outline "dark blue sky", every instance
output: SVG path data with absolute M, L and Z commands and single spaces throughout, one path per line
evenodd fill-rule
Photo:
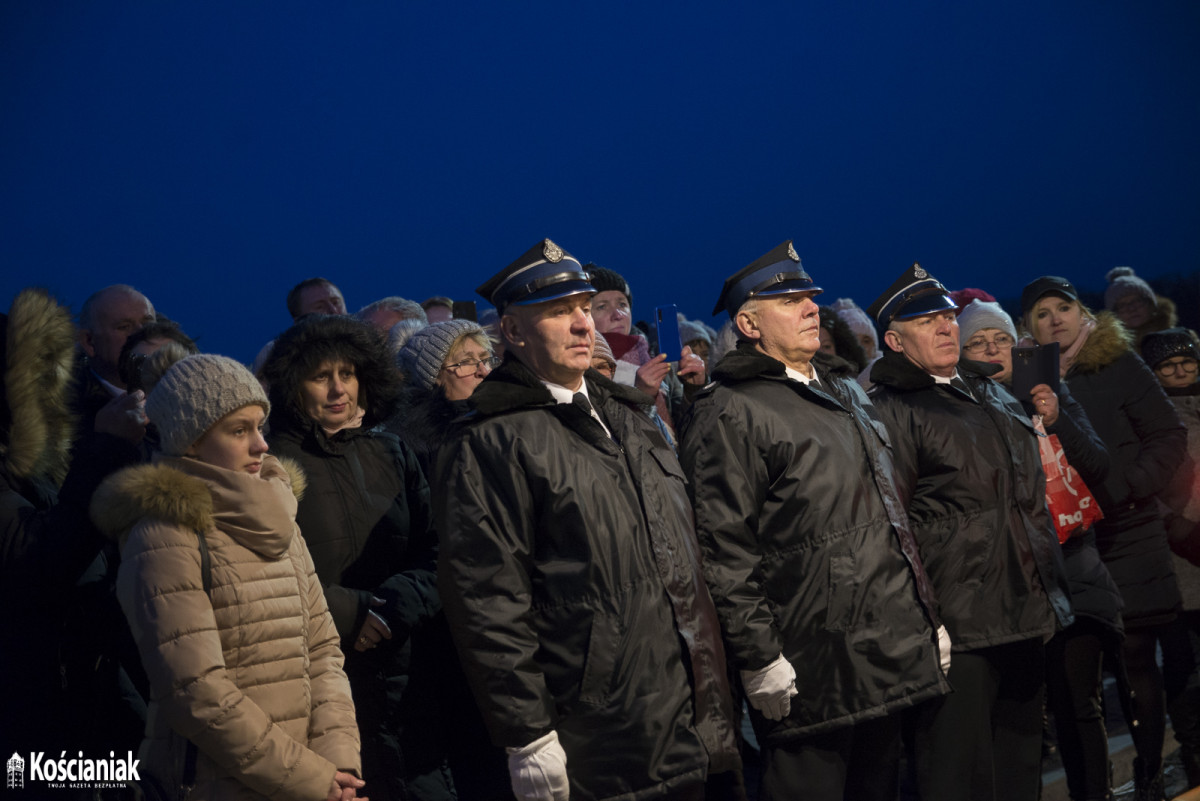
M 477 10 L 453 3 L 176 3 L 13 0 L 0 13 L 0 305 L 28 283 L 47 286 L 75 310 L 90 291 L 113 282 L 133 283 L 210 349 L 247 360 L 288 322 L 283 295 L 299 279 L 322 274 L 340 285 L 352 310 L 382 295 L 474 297 L 473 288 L 546 235 L 576 255 L 622 272 L 633 285 L 636 317 L 668 301 L 705 320 L 725 277 L 788 237 L 831 299 L 851 295 L 864 307 L 915 258 L 951 287 L 980 286 L 1005 297 L 1039 274 L 1058 273 L 1097 290 L 1108 268 L 1129 263 L 1145 278 L 1200 266 L 1200 2 L 835 3 L 504 3 Z

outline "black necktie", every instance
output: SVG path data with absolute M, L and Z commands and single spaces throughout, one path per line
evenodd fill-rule
M 959 376 L 955 375 L 951 380 L 950 384 L 973 399 L 974 396 L 966 382 Z
M 606 427 L 600 420 L 598 415 L 595 411 L 587 396 L 581 392 L 578 392 L 573 395 L 572 404 L 574 406 L 586 415 L 589 419 L 598 424 L 605 430 L 605 435 L 610 436 Z

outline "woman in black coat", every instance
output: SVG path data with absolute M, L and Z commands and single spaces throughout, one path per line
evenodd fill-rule
M 1155 378 L 1132 348 L 1132 338 L 1122 324 L 1107 312 L 1096 316 L 1080 302 L 1072 284 L 1057 276 L 1044 276 L 1027 285 L 1023 292 L 1024 324 L 1039 344 L 1060 343 L 1060 371 L 1114 460 L 1105 482 L 1094 488 L 1105 517 L 1096 527 L 1098 551 L 1123 595 L 1126 638 L 1123 653 L 1133 695 L 1131 708 L 1139 724 L 1131 727 L 1137 752 L 1134 775 L 1139 799 L 1162 799 L 1161 756 L 1165 731 L 1163 681 L 1154 656 L 1164 626 L 1174 620 L 1181 602 L 1163 524 L 1154 498 L 1182 462 L 1186 446 L 1186 431 Z
M 431 527 L 428 486 L 413 451 L 379 425 L 393 414 L 400 386 L 382 337 L 371 326 L 345 316 L 315 315 L 303 319 L 279 337 L 264 370 L 272 402 L 269 442 L 273 453 L 297 460 L 307 475 L 307 489 L 299 504 L 297 522 L 308 544 L 338 630 L 357 711 L 363 750 L 363 769 L 372 799 L 448 799 L 454 796 L 444 757 L 444 745 L 431 726 L 440 716 L 435 691 L 422 685 L 423 677 L 436 674 L 436 666 L 426 666 L 419 635 L 440 609 L 435 577 L 436 539 Z

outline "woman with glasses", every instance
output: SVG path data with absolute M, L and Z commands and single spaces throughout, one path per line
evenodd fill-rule
M 1161 497 L 1168 510 L 1166 521 L 1177 579 L 1183 600 L 1183 611 L 1163 641 L 1163 667 L 1169 711 L 1176 739 L 1181 745 L 1181 757 L 1190 787 L 1200 785 L 1200 688 L 1195 678 L 1200 647 L 1200 476 L 1200 382 L 1198 376 L 1200 349 L 1194 333 L 1184 328 L 1172 328 L 1147 334 L 1142 340 L 1141 351 L 1188 430 L 1188 463 L 1177 472 Z
M 380 425 L 394 414 L 400 383 L 381 333 L 366 323 L 343 315 L 310 315 L 279 336 L 264 369 L 272 404 L 269 439 L 272 452 L 298 461 L 308 480 L 297 510 L 297 521 L 310 549 L 344 651 L 360 729 L 364 776 L 369 777 L 371 799 L 451 799 L 454 792 L 445 766 L 444 745 L 432 732 L 441 715 L 425 677 L 436 673 L 423 652 L 420 634 L 441 609 L 435 579 L 436 541 L 430 525 L 429 489 L 413 451 Z
M 1177 616 L 1181 601 L 1156 496 L 1178 470 L 1186 450 L 1186 431 L 1154 375 L 1133 349 L 1131 333 L 1109 312 L 1095 314 L 1081 303 L 1073 284 L 1058 276 L 1042 276 L 1026 286 L 1021 295 L 1025 326 L 1039 344 L 1058 343 L 1060 348 L 1059 370 L 1113 458 L 1106 481 L 1092 488 L 1106 517 L 1095 526 L 1098 551 L 1122 593 L 1125 636 L 1122 650 L 1132 692 L 1132 712 L 1139 724 L 1130 728 L 1137 754 L 1134 766 L 1137 800 L 1163 798 L 1162 753 L 1165 731 L 1163 678 L 1156 662 L 1156 647 L 1168 624 Z
M 1109 796 L 1108 744 L 1102 705 L 1101 669 L 1105 653 L 1118 655 L 1122 637 L 1121 594 L 1100 558 L 1094 528 L 1077 533 L 1061 545 L 1076 621 L 1049 640 L 1046 651 L 1047 706 L 1055 717 L 1059 748 L 1071 799 L 1102 799 Z M 1067 460 L 1090 488 L 1103 484 L 1110 467 L 1110 456 L 1078 402 L 1071 395 L 1064 381 L 1055 396 L 1047 385 L 1038 385 L 1028 398 L 1020 399 L 1028 415 L 1041 414 L 1048 433 L 1059 436 Z M 1012 374 L 1012 350 L 1019 338 L 1011 318 L 997 303 L 974 300 L 965 306 L 958 319 L 964 357 L 997 366 L 991 378 L 1010 386 Z

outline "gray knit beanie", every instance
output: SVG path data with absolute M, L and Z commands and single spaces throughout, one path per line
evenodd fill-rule
M 210 354 L 196 354 L 180 360 L 168 369 L 146 400 L 146 414 L 158 429 L 162 453 L 169 456 L 181 456 L 216 423 L 227 414 L 248 405 L 258 404 L 269 414 L 270 405 L 260 383 L 247 368 L 231 358 Z
M 679 318 L 678 322 L 680 334 L 680 339 L 683 344 L 687 344 L 697 340 L 702 340 L 708 343 L 711 349 L 715 336 L 715 332 L 710 328 L 699 321 L 688 320 L 679 314 Z
M 487 335 L 478 323 L 464 319 L 453 319 L 426 326 L 412 335 L 397 355 L 397 364 L 405 374 L 408 380 L 427 390 L 432 390 L 454 343 L 462 336 L 472 334 Z
M 1112 268 L 1106 275 L 1109 285 L 1106 290 L 1104 297 L 1106 310 L 1112 311 L 1121 298 L 1131 294 L 1139 295 L 1153 307 L 1157 307 L 1157 298 L 1155 293 L 1148 283 L 1136 275 L 1133 269 L 1127 266 Z
M 1002 330 L 1016 341 L 1017 333 L 1012 319 L 997 302 L 989 302 L 978 299 L 974 299 L 963 308 L 957 319 L 960 333 L 960 342 L 965 343 L 977 332 L 983 329 L 992 328 Z
M 611 369 L 615 370 L 617 365 L 615 357 L 611 348 L 603 334 L 597 331 L 595 334 L 595 343 L 593 353 L 593 358 L 600 357 L 610 364 Z
M 868 335 L 872 340 L 878 350 L 878 335 L 874 321 L 850 298 L 840 298 L 830 306 L 837 314 L 839 318 L 849 326 L 856 336 Z

